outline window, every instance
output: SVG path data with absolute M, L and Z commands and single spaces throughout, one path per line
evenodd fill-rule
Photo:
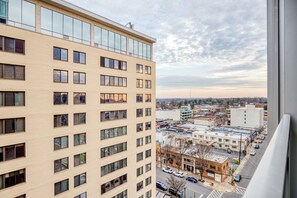
M 151 75 L 151 67 L 149 66 L 145 66 L 145 74 Z
M 128 197 L 127 192 L 127 190 L 124 191 L 112 197 L 113 198 L 127 198 Z
M 25 104 L 25 93 L 23 92 L 0 92 L 0 107 L 3 106 L 24 106 Z
M 127 134 L 127 126 L 123 126 L 123 127 L 112 128 L 106 129 L 101 130 L 101 140 L 107 139 L 115 137 L 122 136 Z
M 127 150 L 127 142 L 123 142 L 125 143 L 122 143 L 114 145 L 107 147 L 101 148 L 101 158 L 102 158 L 113 155 L 119 153 L 120 153 Z
M 136 126 L 136 131 L 139 132 L 143 131 L 143 123 L 138 123 Z
M 137 174 L 137 177 L 143 174 L 143 167 L 141 167 L 137 168 L 137 172 L 136 170 Z
M 147 150 L 146 149 L 145 154 L 146 158 L 151 157 L 151 149 Z
M 136 73 L 143 73 L 143 65 L 139 64 L 136 64 Z
M 138 153 L 136 156 L 137 158 L 137 162 L 141 161 L 142 159 L 143 161 L 143 152 L 140 152 L 142 153 Z
M 143 88 L 143 80 L 141 79 L 136 79 L 136 88 Z
M 86 73 L 82 72 L 73 72 L 73 83 L 76 84 L 86 84 Z
M 115 171 L 123 168 L 127 166 L 127 158 L 123 159 L 122 159 L 118 161 L 108 164 L 104 166 L 101 166 L 101 176 L 102 176 L 106 175 Z
M 129 51 L 128 55 L 136 57 L 147 60 L 151 60 L 151 46 L 141 42 L 137 41 L 138 40 L 129 39 L 129 43 L 128 41 L 129 46 L 128 47 Z
M 0 162 L 5 161 L 6 161 L 19 158 L 21 157 L 25 157 L 25 143 L 23 143 L 21 144 L 12 145 L 1 147 L 0 148 Z
M 151 94 L 145 94 L 145 102 L 151 102 Z
M 126 37 L 121 35 L 105 29 L 97 26 L 94 26 L 94 43 L 95 47 L 102 48 L 110 51 L 114 51 L 118 53 L 126 54 L 127 52 L 127 39 Z
M 87 178 L 86 173 L 82 173 L 82 174 L 74 176 L 74 187 L 76 187 L 86 183 Z
M 151 135 L 147 136 L 145 138 L 146 145 L 147 144 L 151 143 Z
M 106 183 L 101 185 L 101 194 L 103 194 L 127 182 L 127 174 L 125 174 Z
M 65 179 L 65 180 L 55 183 L 55 195 L 57 195 L 64 192 L 69 190 L 69 179 Z
M 136 109 L 136 117 L 143 117 L 143 109 Z
M 214 165 L 210 165 L 210 169 L 214 169 L 215 171 L 216 167 Z
M 0 79 L 4 79 L 19 80 L 25 80 L 25 67 L 23 66 L 19 66 L 13 65 L 1 64 L 0 62 Z
M 86 64 L 86 53 L 83 52 L 73 51 L 73 62 L 75 63 Z
M 76 104 L 86 104 L 86 93 L 82 92 L 74 92 L 73 95 L 73 103 Z
M 151 89 L 151 80 L 145 80 L 145 88 L 150 89 Z
M 143 190 L 143 181 L 142 181 L 138 183 L 137 184 L 137 191 L 141 190 L 142 188 Z
M 147 179 L 146 177 L 145 184 L 147 187 L 150 183 L 151 185 L 151 177 L 148 177 Z
M 68 83 L 68 71 L 60 70 L 54 70 L 54 74 L 53 78 L 54 76 L 53 81 L 55 82 L 64 83 Z
M 145 168 L 146 172 L 151 171 L 151 163 L 147 164 L 146 163 Z
M 145 127 L 145 130 L 150 130 L 151 128 L 151 122 L 146 122 L 145 125 L 146 129 Z
M 75 113 L 74 116 L 74 125 L 85 124 L 86 124 L 86 113 Z
M 143 102 L 143 94 L 136 94 L 136 102 Z
M 127 78 L 121 77 L 109 76 L 101 75 L 100 78 L 100 84 L 103 86 L 112 86 L 123 87 L 127 87 Z
M 54 161 L 54 171 L 55 173 L 58 172 L 68 169 L 68 161 L 69 163 L 68 157 L 64 157 L 66 158 L 59 159 Z
M 62 136 L 64 137 L 60 137 L 54 138 L 54 150 L 58 150 L 66 148 L 68 148 L 68 136 Z
M 146 192 L 145 198 L 152 198 L 152 190 L 150 190 Z
M 143 138 L 139 138 L 137 139 L 136 140 L 136 145 L 137 147 L 142 146 L 143 146 Z
M 7 173 L 0 175 L 0 190 L 3 189 L 4 189 L 17 185 L 26 181 L 25 170 L 26 169 L 22 169 L 20 170 L 19 170 Z
M 75 134 L 74 137 L 74 146 L 76 146 L 86 144 L 86 133 L 81 133 L 79 134 Z
M 62 114 L 60 115 L 54 115 L 54 126 L 55 128 L 58 127 L 68 126 L 68 114 Z
M 68 49 L 61 48 L 57 47 L 54 47 L 54 53 L 53 51 L 54 55 L 54 60 L 68 61 Z
M 80 154 L 74 155 L 74 166 L 78 166 L 86 163 L 86 153 L 82 153 Z
M 100 95 L 100 103 L 104 104 L 105 103 L 126 103 L 127 101 L 127 94 L 117 93 L 103 93 L 101 94 Z
M 145 116 L 151 116 L 151 108 L 146 108 L 145 111 Z
M 61 104 L 68 104 L 68 93 L 66 92 L 54 92 L 54 105 Z
M 127 117 L 127 110 L 119 110 L 117 111 L 105 111 L 101 112 L 101 121 L 105 121 L 114 120 L 126 119 Z
M 0 51 L 10 52 L 20 54 L 25 54 L 25 41 L 23 40 L 12 38 L 0 36 Z
M 126 71 L 127 69 L 127 63 L 126 61 L 122 61 L 109 58 L 103 57 L 101 57 L 101 62 L 100 60 L 101 64 L 100 63 L 101 67 L 109 68 L 113 69 L 122 70 Z
M 87 192 L 83 192 L 85 193 L 82 193 L 74 197 L 75 198 L 87 198 Z
M 12 118 L 8 119 L 0 119 L 0 134 L 6 134 L 11 133 L 24 132 L 25 130 L 25 118 Z
M 41 7 L 41 32 L 44 34 L 51 35 L 56 37 L 63 38 L 66 40 L 73 40 L 73 41 L 85 44 L 90 45 L 90 24 L 71 17 L 59 13 L 46 8 Z

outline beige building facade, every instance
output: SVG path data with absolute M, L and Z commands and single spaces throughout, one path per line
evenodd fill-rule
M 0 145 L 0 197 L 7 198 L 84 198 L 139 197 L 148 198 L 155 194 L 155 112 L 156 66 L 152 58 L 152 48 L 155 39 L 61 0 L 44 1 L 0 0 Z

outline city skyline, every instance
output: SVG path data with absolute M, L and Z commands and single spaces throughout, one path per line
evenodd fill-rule
M 82 1 L 72 0 L 68 1 L 100 15 L 105 16 L 124 25 L 131 21 L 136 30 L 157 38 L 157 42 L 154 48 L 154 59 L 157 64 L 157 98 L 196 97 L 267 97 L 266 83 L 267 79 L 266 30 L 266 2 L 261 0 L 243 1 L 223 1 L 211 2 L 203 0 L 182 2 L 178 1 L 173 2 L 165 1 L 130 1 L 128 7 L 125 1 L 120 0 L 109 2 L 89 0 Z M 126 12 L 121 12 L 124 7 Z

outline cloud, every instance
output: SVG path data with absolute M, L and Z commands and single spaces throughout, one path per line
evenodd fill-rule
M 173 75 L 171 76 L 159 76 L 157 79 L 157 85 L 160 87 L 164 88 L 164 87 L 169 89 L 172 88 L 172 89 L 179 88 L 213 88 L 215 87 L 219 89 L 224 88 L 234 88 L 234 87 L 239 89 L 242 88 L 266 88 L 266 81 L 264 80 L 251 80 L 246 76 L 239 76 L 217 77 L 201 76 L 197 75 L 187 76 L 186 77 L 182 75 Z
M 232 86 L 240 88 L 248 86 L 253 87 L 263 87 L 266 81 L 267 59 L 266 50 L 266 1 L 260 0 L 217 0 L 213 1 L 205 0 L 145 0 L 141 1 L 135 0 L 126 1 L 122 0 L 105 1 L 101 0 L 68 0 L 71 2 L 124 25 L 128 22 L 132 22 L 135 26 L 136 30 L 157 38 L 157 42 L 154 46 L 154 59 L 157 65 L 157 73 L 159 77 L 158 85 L 163 88 L 167 86 L 170 88 L 172 84 L 179 86 L 213 87 L 218 86 Z M 200 77 L 189 77 L 189 73 L 201 73 Z M 237 81 L 230 81 L 230 74 Z M 243 80 L 235 77 L 245 76 Z M 192 85 L 188 80 L 193 80 Z M 164 81 L 163 79 L 169 80 L 169 82 Z

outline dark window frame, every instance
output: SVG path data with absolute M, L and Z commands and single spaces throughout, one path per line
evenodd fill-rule
M 53 49 L 53 60 L 57 60 L 61 61 L 68 62 L 69 57 L 68 50 L 69 49 L 54 46 Z M 62 59 L 62 50 L 66 50 L 67 52 L 67 59 L 65 60 Z M 59 57 L 56 57 L 55 52 L 55 50 L 59 50 Z
M 87 60 L 86 53 L 85 52 L 75 51 L 74 49 L 73 54 L 73 62 L 75 63 L 82 64 L 86 64 L 86 58 Z M 84 57 L 84 62 L 81 61 L 81 54 L 84 54 L 85 58 Z M 75 54 L 78 54 L 78 61 L 75 60 Z

